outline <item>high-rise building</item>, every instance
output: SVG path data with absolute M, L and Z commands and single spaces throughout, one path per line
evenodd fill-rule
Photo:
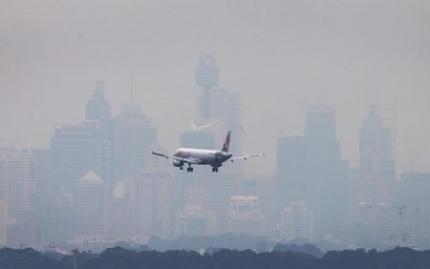
M 147 166 L 147 157 L 150 156 L 151 148 L 156 142 L 157 131 L 155 127 L 153 127 L 150 121 L 142 112 L 141 106 L 136 104 L 130 104 L 121 106 L 121 114 L 115 117 L 113 125 L 113 134 L 112 138 L 113 146 L 113 170 L 115 181 L 129 180 Z
M 419 228 L 420 216 L 420 210 L 417 208 L 404 205 L 390 205 L 383 203 L 372 203 L 363 202 L 359 203 L 357 213 L 353 227 L 354 243 L 364 247 L 373 247 L 377 246 L 383 248 L 391 248 L 397 246 L 403 246 L 410 247 L 414 246 L 419 238 L 424 238 L 428 239 L 428 235 L 422 234 Z
M 111 116 L 111 111 L 109 102 L 105 99 L 104 94 L 104 82 L 102 81 L 97 81 L 95 91 L 91 99 L 87 102 L 86 107 L 86 119 L 93 120 L 110 120 Z
M 345 224 L 348 211 L 349 171 L 349 166 L 347 162 L 340 160 L 340 143 L 336 135 L 335 107 L 315 106 L 308 108 L 306 112 L 306 120 L 305 133 L 303 137 L 283 137 L 278 140 L 278 200 L 281 208 L 287 206 L 289 202 L 296 200 L 304 200 L 308 208 L 314 212 L 315 228 L 314 238 L 320 239 L 337 237 L 341 232 Z
M 132 220 L 131 216 L 132 212 L 131 196 L 130 195 L 131 189 L 125 181 L 117 181 L 113 187 L 111 195 L 108 199 L 108 205 L 107 212 L 108 216 L 107 227 L 107 232 L 108 236 L 116 241 L 122 241 L 131 238 L 132 234 Z
M 300 239 L 305 239 L 309 241 L 313 241 L 314 237 L 314 219 L 313 212 L 307 208 L 303 201 L 293 201 L 283 210 L 282 219 L 282 235 L 283 239 L 289 240 Z
M 196 79 L 196 83 L 200 86 L 202 90 L 198 99 L 197 120 L 204 122 L 210 120 L 219 120 L 221 124 L 219 126 L 222 128 L 217 128 L 218 132 L 215 133 L 216 140 L 216 144 L 222 144 L 224 136 L 228 131 L 232 131 L 231 151 L 235 153 L 241 153 L 240 134 L 243 132 L 240 124 L 240 95 L 229 90 L 218 87 L 219 73 L 216 64 L 214 56 L 210 54 L 201 54 L 199 60 L 198 66 L 195 71 Z
M 76 202 L 74 194 L 82 176 L 89 171 L 93 171 L 102 178 L 108 185 L 111 179 L 111 152 L 110 141 L 102 134 L 97 120 L 88 120 L 79 125 L 69 126 L 65 126 L 56 130 L 51 140 L 51 146 L 53 170 L 53 184 L 49 187 L 53 189 L 56 196 L 52 202 L 53 208 L 45 208 L 47 215 L 38 215 L 43 217 L 44 226 L 43 230 L 49 232 L 44 236 L 44 241 L 51 242 L 62 242 L 72 239 L 75 235 L 76 231 L 73 220 Z
M 375 108 L 371 107 L 369 112 L 363 121 L 360 130 L 360 143 L 359 147 L 360 151 L 360 179 L 362 183 L 361 193 L 362 201 L 374 203 L 379 202 L 387 202 L 388 198 L 388 192 L 389 182 L 395 178 L 395 161 L 392 152 L 392 139 L 391 130 L 383 126 L 382 121 L 376 113 Z
M 193 148 L 202 148 L 211 149 L 215 148 L 215 144 L 214 137 L 213 133 L 204 131 L 187 131 L 183 133 L 182 132 L 180 139 L 180 143 L 182 147 Z
M 218 70 L 214 56 L 211 54 L 206 53 L 202 53 L 199 58 L 198 65 L 195 70 L 195 75 L 196 83 L 201 89 L 198 100 L 198 118 L 203 119 L 207 119 L 211 117 L 211 101 L 212 89 L 218 85 Z
M 8 213 L 12 219 L 12 224 L 8 226 L 8 245 L 12 246 L 31 245 L 35 244 L 35 221 L 34 217 L 35 203 L 34 197 L 35 189 L 35 184 L 33 164 L 33 158 L 30 152 L 13 149 L 2 149 L 0 152 L 0 199 L 6 202 L 8 206 Z
M 0 151 L 0 199 L 1 199 L 8 204 L 9 214 L 13 217 L 15 217 L 26 212 L 34 210 L 35 205 L 34 201 L 35 183 L 34 179 L 33 160 L 31 153 L 27 151 L 22 151 L 10 148 L 2 148 Z
M 139 241 L 146 241 L 152 236 L 158 236 L 162 238 L 167 238 L 171 236 L 173 231 L 173 212 L 172 208 L 173 196 L 173 180 L 170 174 L 163 172 L 155 172 L 143 171 L 136 176 L 135 175 L 132 187 L 132 212 L 133 234 Z
M 307 150 L 305 137 L 301 136 L 290 136 L 278 138 L 277 151 L 277 169 L 278 187 L 277 192 L 279 204 L 283 207 L 287 206 L 290 201 L 301 200 L 307 199 L 308 195 L 307 190 L 308 192 L 306 181 L 306 152 Z
M 324 106 L 314 106 L 308 108 L 306 114 L 305 141 L 306 139 L 306 181 L 308 192 L 306 203 L 309 208 L 314 211 L 315 221 L 315 236 L 317 239 L 334 238 L 338 237 L 342 231 L 345 224 L 348 211 L 349 169 L 348 163 L 340 159 L 340 143 L 336 133 L 336 127 L 335 108 Z
M 57 193 L 72 193 L 75 185 L 78 183 L 80 178 L 87 172 L 92 170 L 106 181 L 110 182 L 110 144 L 109 140 L 101 135 L 98 122 L 96 121 L 86 121 L 80 125 L 64 126 L 56 130 L 51 141 L 51 147 L 53 159 L 54 174 L 55 182 L 57 182 L 57 186 L 51 186 L 57 189 Z
M 229 220 L 230 232 L 237 234 L 246 234 L 254 236 L 261 236 L 265 234 L 265 216 L 261 212 L 259 200 L 258 196 L 232 196 L 230 200 L 230 216 Z
M 104 94 L 104 81 L 97 81 L 95 91 L 91 99 L 87 102 L 86 107 L 85 114 L 87 120 L 97 120 L 99 123 L 100 135 L 106 138 L 110 138 L 111 120 L 111 110 L 109 102 L 105 99 Z
M 220 232 L 228 232 L 228 222 L 230 203 L 230 197 L 240 193 L 240 181 L 243 176 L 243 162 L 238 162 L 233 165 L 226 165 L 222 167 L 222 174 L 207 177 L 207 188 L 209 196 L 209 207 L 217 212 L 218 228 Z M 225 136 L 228 131 L 232 132 L 230 144 L 230 152 L 237 154 L 242 152 L 241 142 L 240 115 L 240 99 L 239 95 L 224 89 L 217 89 L 212 92 L 212 118 L 220 121 L 219 127 L 215 133 L 216 140 L 215 145 L 221 146 L 224 141 Z
M 230 200 L 231 197 L 239 194 L 240 190 L 240 178 L 231 176 L 222 172 L 218 174 L 209 176 L 205 179 L 206 185 L 206 189 L 208 193 L 208 205 L 209 209 L 214 210 L 217 216 L 217 229 L 219 233 L 225 233 L 229 231 L 229 227 L 228 220 L 229 222 Z
M 203 88 L 213 88 L 217 86 L 218 84 L 219 73 L 216 65 L 216 61 L 213 55 L 209 53 L 201 53 L 199 57 L 198 64 L 198 65 L 195 70 L 195 76 L 197 85 L 201 86 Z
M 216 213 L 208 208 L 207 201 L 207 193 L 203 189 L 195 188 L 191 188 L 186 191 L 184 206 L 183 210 L 179 211 L 177 218 L 176 233 L 177 235 L 196 236 L 204 236 L 211 235 L 216 233 Z
M 74 198 L 75 222 L 76 235 L 85 236 L 103 236 L 105 232 L 106 216 L 106 186 L 103 179 L 93 171 L 87 171 L 80 179 L 76 187 L 75 196 Z
M 218 87 L 219 73 L 214 56 L 210 54 L 201 54 L 199 60 L 198 66 L 195 70 L 196 83 L 201 90 L 199 94 L 196 121 L 201 124 L 207 124 L 217 121 L 217 125 L 203 131 L 186 132 L 182 138 L 183 145 L 200 146 L 212 148 L 220 148 L 224 141 L 224 137 L 228 131 L 232 131 L 230 150 L 233 153 L 242 153 L 240 136 L 243 131 L 240 124 L 240 95 L 229 90 Z M 221 233 L 229 231 L 228 222 L 231 196 L 239 194 L 240 190 L 239 185 L 243 173 L 242 164 L 238 162 L 233 166 L 223 166 L 221 174 L 215 175 L 208 173 L 200 174 L 198 180 L 193 180 L 193 176 L 184 176 L 182 181 L 187 183 L 196 182 L 198 187 L 204 187 L 208 194 L 208 208 L 215 211 L 217 216 L 217 230 Z M 198 136 L 199 144 L 193 143 L 188 143 L 192 136 L 193 141 Z M 185 192 L 187 187 L 194 184 L 182 184 L 186 187 L 181 192 Z
M 403 205 L 409 209 L 414 209 L 418 211 L 419 219 L 420 219 L 418 227 L 416 227 L 414 232 L 419 235 L 417 239 L 424 241 L 429 242 L 430 238 L 430 198 L 428 194 L 430 193 L 430 173 L 425 173 L 409 172 L 401 175 L 401 180 L 393 182 L 389 185 L 394 185 L 395 187 L 390 189 L 391 199 L 390 203 L 396 205 Z
M 240 110 L 240 95 L 225 89 L 217 89 L 213 92 L 212 101 L 212 118 L 221 120 L 221 132 L 216 135 L 218 139 L 217 142 L 218 145 L 222 145 L 223 140 L 227 132 L 232 131 L 230 151 L 234 153 L 242 153 L 241 142 L 241 135 L 242 133 L 240 119 L 241 115 Z
M 430 195 L 429 197 L 430 189 L 430 173 L 423 173 L 409 172 L 401 175 L 401 180 L 397 183 L 398 187 L 395 193 L 395 203 L 400 204 L 404 204 L 413 207 L 417 207 L 430 213 Z

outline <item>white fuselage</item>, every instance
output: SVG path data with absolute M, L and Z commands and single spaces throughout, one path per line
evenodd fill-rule
M 198 162 L 198 164 L 205 165 L 210 165 L 214 167 L 218 167 L 222 165 L 222 163 L 230 158 L 231 154 L 225 152 L 214 150 L 205 149 L 185 148 L 180 148 L 174 152 L 174 156 L 186 159 L 190 159 L 194 160 Z

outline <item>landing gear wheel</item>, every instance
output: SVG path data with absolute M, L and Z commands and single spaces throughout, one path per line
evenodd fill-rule
M 183 166 L 180 166 L 179 169 L 182 170 L 183 170 Z
M 212 170 L 212 172 L 218 172 L 218 168 L 217 167 L 213 167 Z
M 191 166 L 187 168 L 187 172 L 193 172 L 193 168 Z

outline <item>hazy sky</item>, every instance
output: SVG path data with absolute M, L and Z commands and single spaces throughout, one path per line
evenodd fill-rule
M 62 124 L 77 123 L 83 119 L 85 102 L 92 96 L 96 80 L 105 80 L 106 94 L 116 115 L 119 111 L 119 105 L 129 100 L 130 76 L 132 72 L 136 84 L 135 101 L 142 104 L 146 113 L 158 129 L 160 142 L 170 151 L 176 147 L 179 134 L 188 128 L 194 114 L 197 89 L 194 82 L 194 69 L 200 52 L 213 52 L 220 70 L 220 85 L 242 95 L 242 121 L 248 135 L 243 137 L 245 151 L 266 151 L 269 156 L 260 162 L 252 162 L 259 174 L 271 173 L 275 167 L 276 139 L 282 132 L 289 134 L 302 134 L 304 125 L 305 105 L 336 105 L 338 134 L 342 144 L 342 156 L 356 166 L 358 159 L 358 130 L 370 104 L 375 104 L 388 125 L 393 126 L 395 118 L 398 163 L 401 171 L 409 170 L 411 158 L 417 171 L 430 171 L 430 1 L 368 0 L 348 0 L 316 1 L 304 0 L 234 1 L 228 0 L 206 1 L 199 0 L 165 1 L 98 0 L 94 1 L 59 0 L 30 1 L 0 0 L 0 145 L 11 145 L 19 147 L 47 147 L 54 128 Z

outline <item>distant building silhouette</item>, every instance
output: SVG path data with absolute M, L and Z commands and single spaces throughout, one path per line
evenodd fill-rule
M 41 218 L 40 224 L 41 226 L 41 241 L 46 243 L 55 242 L 63 242 L 71 239 L 75 236 L 79 229 L 75 228 L 74 215 L 76 212 L 77 198 L 76 193 L 82 176 L 91 171 L 103 179 L 104 183 L 109 186 L 112 180 L 112 148 L 109 131 L 110 111 L 109 105 L 103 96 L 103 83 L 97 83 L 95 93 L 91 100 L 87 103 L 86 112 L 87 120 L 77 125 L 67 125 L 56 129 L 51 139 L 50 156 L 52 163 L 52 173 L 50 183 L 46 182 L 43 185 L 49 185 L 55 196 L 51 202 L 51 206 L 48 205 L 44 207 L 45 211 L 37 215 Z
M 321 239 L 339 236 L 345 224 L 348 210 L 349 192 L 349 167 L 348 162 L 340 160 L 340 143 L 336 133 L 336 125 L 335 108 L 330 106 L 314 106 L 307 108 L 306 116 L 305 137 L 307 145 L 306 160 L 306 168 L 308 192 L 307 204 L 311 210 L 315 212 L 316 235 L 316 239 Z
M 283 211 L 282 216 L 282 220 L 281 224 L 282 228 L 282 235 L 283 239 L 288 240 L 301 239 L 305 239 L 309 241 L 314 241 L 314 215 L 312 211 L 308 209 L 303 201 L 292 201 Z
M 111 110 L 109 102 L 105 99 L 104 94 L 104 81 L 97 81 L 95 91 L 91 99 L 87 102 L 85 111 L 86 119 L 91 120 L 95 120 L 99 121 L 99 127 L 101 131 L 102 135 L 108 137 L 110 129 L 111 121 Z
M 214 149 L 215 147 L 215 141 L 214 134 L 210 132 L 202 131 L 187 131 L 183 133 L 182 132 L 180 139 L 180 143 L 181 147 L 194 148 Z
M 93 170 L 104 179 L 108 182 L 110 181 L 111 161 L 110 141 L 101 135 L 98 121 L 85 121 L 80 125 L 68 126 L 64 126 L 56 130 L 51 140 L 51 148 L 53 157 L 54 175 L 59 188 L 67 192 L 71 193 L 78 182 L 82 175 L 89 171 Z
M 387 202 L 390 183 L 395 179 L 395 162 L 392 150 L 392 140 L 391 129 L 384 127 L 380 118 L 377 114 L 374 107 L 370 107 L 369 113 L 364 119 L 360 128 L 360 142 L 359 146 L 360 152 L 360 170 L 361 192 L 361 201 L 374 203 L 379 202 Z
M 201 89 L 198 100 L 198 117 L 203 119 L 207 119 L 211 117 L 211 101 L 212 89 L 218 86 L 218 70 L 214 56 L 211 54 L 206 53 L 202 53 L 199 58 L 198 65 L 195 70 L 195 75 L 196 83 Z
M 221 120 L 221 132 L 216 135 L 218 145 L 222 145 L 225 135 L 228 131 L 232 131 L 231 142 L 231 146 L 230 151 L 234 153 L 242 153 L 241 142 L 241 136 L 242 132 L 241 127 L 241 111 L 240 113 L 241 106 L 240 95 L 229 90 L 225 89 L 221 89 L 217 88 L 213 93 L 211 104 L 211 116 L 213 119 L 217 119 Z
M 111 117 L 111 111 L 109 102 L 104 98 L 104 82 L 102 81 L 97 81 L 95 91 L 92 97 L 88 102 L 86 105 L 86 118 L 90 120 L 109 120 Z
M 93 171 L 89 171 L 80 178 L 78 183 L 76 186 L 74 201 L 75 219 L 75 230 L 77 235 L 90 237 L 93 236 L 102 236 L 105 234 L 106 214 L 106 192 L 107 186 L 103 179 Z
M 391 205 L 383 203 L 373 203 L 361 202 L 358 206 L 358 210 L 355 222 L 353 226 L 354 231 L 353 233 L 356 244 L 357 244 L 367 247 L 379 247 L 390 248 L 401 245 L 404 246 L 413 247 L 419 238 L 424 237 L 428 237 L 424 234 L 419 233 L 422 231 L 419 227 L 420 217 L 420 210 L 417 208 L 404 205 Z
M 230 231 L 234 234 L 245 234 L 253 236 L 262 236 L 266 234 L 266 218 L 261 212 L 260 204 L 258 196 L 232 196 L 230 200 L 230 208 L 229 225 Z
M 121 114 L 115 117 L 113 124 L 112 144 L 113 146 L 113 170 L 115 181 L 129 180 L 147 166 L 146 163 L 151 151 L 151 146 L 156 143 L 157 132 L 156 128 L 152 126 L 151 122 L 142 112 L 141 106 L 136 104 L 128 104 L 121 107 Z
M 114 185 L 110 194 L 108 202 L 107 215 L 107 222 L 106 227 L 108 236 L 116 241 L 121 241 L 126 240 L 132 238 L 133 233 L 132 230 L 132 205 L 131 196 L 130 192 L 132 191 L 129 184 L 128 186 L 126 181 L 117 181 Z
M 173 193 L 173 179 L 169 173 L 163 172 L 149 172 L 143 171 L 136 176 L 131 186 L 132 188 L 132 215 L 133 235 L 140 241 L 146 241 L 152 236 L 157 236 L 163 238 L 169 238 L 173 232 Z
M 34 199 L 35 187 L 35 183 L 33 161 L 33 155 L 28 151 L 23 151 L 10 148 L 6 148 L 0 149 L 0 199 L 6 203 L 8 208 L 8 215 L 12 218 L 11 225 L 8 226 L 7 242 L 9 246 L 29 245 L 35 240 L 35 223 L 34 219 L 35 203 Z
M 217 224 L 215 211 L 208 209 L 207 194 L 203 189 L 195 188 L 189 188 L 186 192 L 185 196 L 184 209 L 178 212 L 176 230 L 176 236 L 203 236 L 214 235 L 216 231 Z
M 419 226 L 414 229 L 414 233 L 417 233 L 416 238 L 423 241 L 430 241 L 430 220 L 428 216 L 430 216 L 430 173 L 407 172 L 401 175 L 401 180 L 395 182 L 395 188 L 390 188 L 392 199 L 390 199 L 394 205 L 405 205 L 409 209 L 414 209 L 418 210 L 419 220 Z
M 33 159 L 31 153 L 27 151 L 22 151 L 11 148 L 2 148 L 0 151 L 0 198 L 8 204 L 9 214 L 14 217 L 34 209 L 34 199 L 35 185 L 33 165 Z
M 287 206 L 290 201 L 301 200 L 308 198 L 308 190 L 306 172 L 306 160 L 307 146 L 305 138 L 302 136 L 288 136 L 278 138 L 277 145 L 277 174 L 279 182 L 278 194 L 278 200 L 281 206 Z
M 345 224 L 348 211 L 349 192 L 349 167 L 348 163 L 340 159 L 340 143 L 336 134 L 335 107 L 313 106 L 307 108 L 305 131 L 304 136 L 282 137 L 278 139 L 278 200 L 281 209 L 288 205 L 289 201 L 300 200 L 305 201 L 308 208 L 314 212 L 315 228 L 315 239 L 323 239 L 327 237 L 338 237 Z

